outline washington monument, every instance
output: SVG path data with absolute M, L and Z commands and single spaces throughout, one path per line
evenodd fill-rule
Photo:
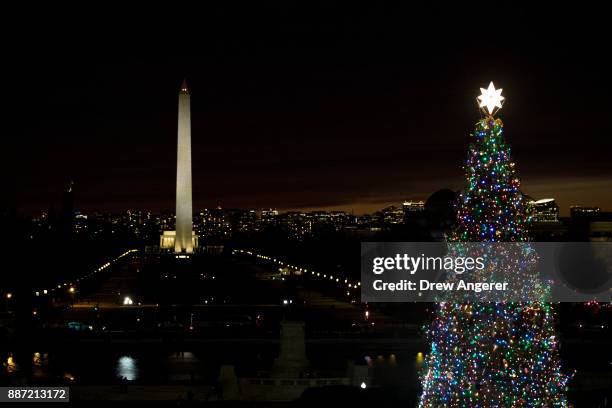
M 179 94 L 178 120 L 177 163 L 176 204 L 176 235 L 174 245 L 176 253 L 193 253 L 192 232 L 193 227 L 192 202 L 192 176 L 191 153 L 191 130 L 190 107 L 190 96 L 186 81 L 184 79 Z

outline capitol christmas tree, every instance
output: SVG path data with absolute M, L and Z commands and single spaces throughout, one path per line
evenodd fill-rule
M 437 305 L 434 319 L 427 333 L 430 348 L 422 374 L 422 394 L 418 405 L 422 408 L 461 407 L 568 407 L 565 395 L 568 377 L 562 373 L 554 324 L 554 312 L 550 304 L 539 302 L 506 303 L 498 302 L 444 302 Z M 485 115 L 475 126 L 465 165 L 466 186 L 457 203 L 457 225 L 448 240 L 454 242 L 528 242 L 529 218 L 510 151 L 504 139 L 502 121 L 494 116 L 502 106 L 501 89 L 495 89 L 492 82 L 479 97 L 479 104 Z

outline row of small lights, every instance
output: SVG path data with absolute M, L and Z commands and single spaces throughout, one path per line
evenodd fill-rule
M 244 255 L 254 256 L 261 259 L 283 266 L 305 273 L 309 273 L 314 276 L 319 277 L 340 283 L 341 278 L 335 276 L 329 273 L 329 275 L 299 267 L 282 261 L 278 259 L 268 256 L 255 253 L 251 251 L 237 249 L 232 251 L 233 255 L 239 254 Z M 355 289 L 361 286 L 361 282 L 351 282 L 347 279 L 343 279 L 348 289 Z
M 76 279 L 77 283 L 94 275 L 105 270 L 114 264 L 114 263 L 131 254 L 138 251 L 137 249 L 130 249 L 111 260 L 102 265 L 83 276 Z M 65 282 L 65 283 L 57 285 L 57 288 L 45 289 L 34 291 L 34 296 L 46 295 L 50 292 L 54 292 L 56 289 L 60 289 L 63 287 L 68 287 L 68 291 L 72 294 L 76 292 L 76 289 L 72 282 Z M 7 298 L 12 297 L 12 294 L 8 293 Z

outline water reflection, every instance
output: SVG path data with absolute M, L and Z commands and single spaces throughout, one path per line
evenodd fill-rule
M 130 381 L 136 380 L 138 377 L 138 371 L 137 360 L 132 357 L 128 356 L 122 356 L 118 359 L 116 371 L 118 377 L 124 377 Z
M 4 365 L 6 369 L 6 372 L 10 374 L 11 373 L 15 372 L 17 369 L 17 365 L 12 354 L 9 354 L 9 355 Z
M 416 358 L 416 365 L 419 367 L 423 366 L 424 359 L 424 355 L 422 352 L 418 352 Z
M 41 355 L 39 352 L 35 352 L 33 355 L 33 357 L 32 362 L 35 367 L 37 367 L 41 366 Z
M 194 361 L 198 361 L 198 358 L 192 352 L 178 351 L 175 354 L 175 360 Z

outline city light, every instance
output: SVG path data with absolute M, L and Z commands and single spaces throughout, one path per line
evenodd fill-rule
M 253 256 L 259 259 L 263 259 L 271 262 L 276 264 L 285 266 L 290 269 L 297 271 L 302 271 L 308 273 L 317 277 L 321 277 L 325 279 L 329 279 L 330 281 L 339 283 L 341 279 L 333 275 L 322 274 L 318 272 L 294 265 L 287 263 L 283 263 L 281 260 L 260 254 L 257 254 L 251 251 L 237 249 L 232 251 L 232 255 L 236 255 L 241 254 L 246 255 Z M 344 282 L 349 289 L 355 289 L 361 286 L 361 282 L 357 282 L 353 283 L 349 282 L 345 277 Z M 350 295 L 350 291 L 347 291 L 347 296 Z
M 404 4 L 391 8 L 371 2 L 368 6 L 307 3 L 303 6 L 223 7 L 201 14 L 186 9 L 178 19 L 164 6 L 162 18 L 133 18 L 104 32 L 85 17 L 59 19 L 32 7 L 19 14 L 5 64 L 11 69 L 9 122 L 18 130 L 4 132 L 17 163 L 6 172 L 10 199 L 2 201 L 3 246 L 8 257 L 0 281 L 0 376 L 0 400 L 97 401 L 104 405 L 222 405 L 267 406 L 368 405 L 429 408 L 491 407 L 612 407 L 612 302 L 604 302 L 612 293 L 612 174 L 605 57 L 607 13 L 581 3 L 569 8 L 532 5 L 525 7 L 459 5 L 451 8 Z M 147 57 L 124 57 L 127 52 L 147 48 Z
M 125 257 L 139 251 L 136 249 L 131 249 L 126 251 L 118 256 L 100 266 L 96 268 L 90 272 L 76 279 L 77 283 L 78 282 L 106 269 L 118 261 Z M 48 294 L 48 290 L 43 288 L 43 294 Z M 61 290 L 62 284 L 58 284 L 56 288 Z M 73 284 L 71 283 L 63 283 L 64 287 Z M 34 294 L 39 297 L 39 291 L 35 291 Z M 69 289 L 70 293 L 74 293 L 72 289 Z M 52 292 L 55 289 L 51 289 Z M 76 291 L 76 289 L 73 290 Z

